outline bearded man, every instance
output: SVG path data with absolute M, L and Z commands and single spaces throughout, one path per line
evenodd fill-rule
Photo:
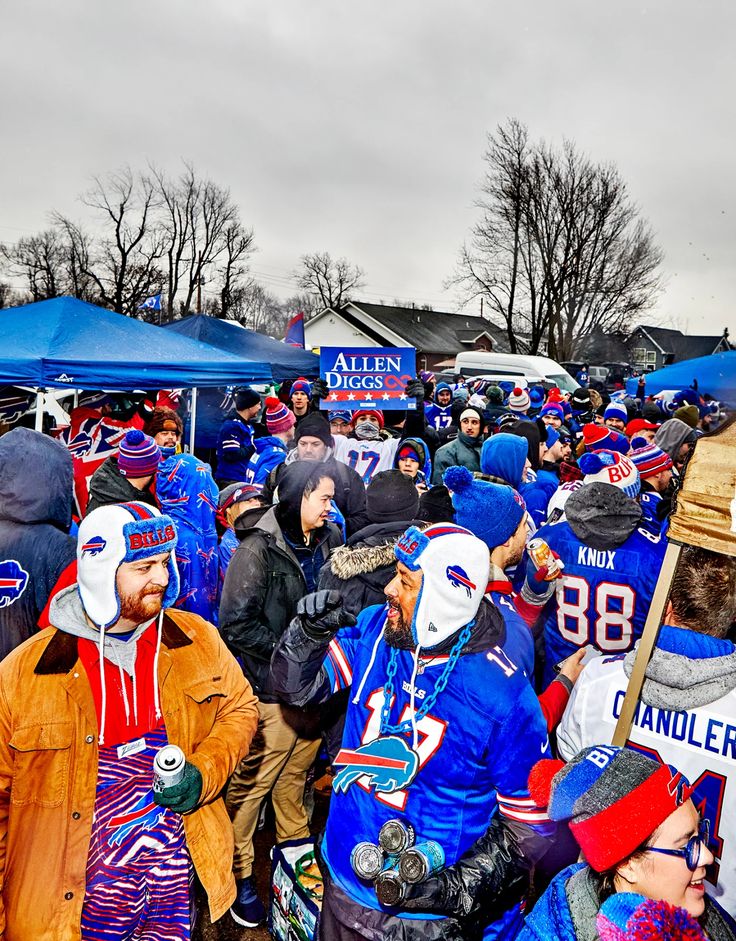
M 342 745 L 334 763 L 336 773 L 325 835 L 319 847 L 325 886 L 319 936 L 326 941 L 357 941 L 361 939 L 449 939 L 514 937 L 521 924 L 520 902 L 527 884 L 529 867 L 549 848 L 550 822 L 529 796 L 526 781 L 532 764 L 549 750 L 545 721 L 528 680 L 504 652 L 505 626 L 500 612 L 484 598 L 491 568 L 488 547 L 463 527 L 439 523 L 423 531 L 411 526 L 396 545 L 397 573 L 385 588 L 386 604 L 365 608 L 357 620 L 343 609 L 339 593 L 327 590 L 307 595 L 297 607 L 297 616 L 274 648 L 271 677 L 280 696 L 296 705 L 323 703 L 342 690 L 351 687 Z M 415 829 L 417 842 L 435 840 L 442 848 L 447 868 L 418 885 L 406 886 L 392 906 L 380 901 L 375 886 L 354 871 L 352 852 L 359 843 L 376 843 L 381 825 L 396 818 Z

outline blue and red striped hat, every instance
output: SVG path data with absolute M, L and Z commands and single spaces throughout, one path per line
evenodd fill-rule
M 119 472 L 125 478 L 140 478 L 155 474 L 161 459 L 161 451 L 154 439 L 138 429 L 132 429 L 125 436 L 120 444 L 117 460 Z

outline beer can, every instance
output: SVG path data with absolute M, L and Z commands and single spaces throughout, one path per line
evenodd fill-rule
M 414 845 L 416 834 L 413 826 L 409 823 L 397 818 L 393 818 L 385 822 L 380 829 L 378 840 L 379 844 L 387 855 L 398 855 Z
M 181 782 L 183 778 L 185 766 L 185 756 L 183 752 L 178 746 L 169 744 L 159 749 L 154 758 L 153 765 L 153 790 L 160 792 Z
M 381 847 L 376 844 L 366 841 L 357 844 L 351 852 L 350 862 L 353 870 L 359 878 L 368 881 L 374 881 L 384 867 L 385 855 Z
M 422 882 L 432 874 L 442 869 L 445 864 L 445 855 L 442 846 L 434 840 L 427 840 L 419 843 L 405 851 L 401 856 L 399 862 L 399 873 L 404 882 L 411 884 Z
M 527 550 L 530 558 L 537 569 L 547 567 L 546 581 L 552 581 L 558 576 L 560 567 L 558 562 L 554 557 L 547 543 L 542 538 L 533 538 L 527 545 Z
M 398 868 L 398 860 L 392 860 L 387 867 L 382 870 L 375 881 L 375 891 L 379 902 L 388 907 L 396 907 L 405 899 L 406 887 Z

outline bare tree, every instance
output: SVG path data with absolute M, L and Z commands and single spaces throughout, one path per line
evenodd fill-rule
M 0 253 L 7 263 L 8 272 L 12 275 L 23 279 L 27 285 L 31 300 L 35 302 L 59 296 L 65 293 L 64 263 L 65 259 L 65 246 L 56 229 L 50 228 L 36 235 L 21 238 L 14 244 L 0 246 Z
M 103 235 L 95 244 L 94 255 L 88 258 L 88 269 L 84 272 L 94 283 L 101 303 L 119 313 L 135 315 L 144 298 L 161 292 L 162 273 L 157 263 L 163 254 L 162 237 L 155 217 L 158 204 L 158 195 L 152 179 L 127 169 L 94 179 L 94 186 L 83 198 L 83 203 L 100 214 Z
M 344 258 L 334 260 L 328 252 L 318 252 L 301 256 L 299 268 L 294 273 L 299 288 L 309 294 L 320 307 L 329 307 L 336 309 L 348 303 L 353 297 L 354 293 L 364 286 L 364 271 Z
M 462 247 L 456 271 L 448 283 L 460 289 L 467 302 L 482 295 L 487 301 L 489 309 L 506 327 L 511 350 L 516 352 L 520 335 L 533 353 L 546 346 L 551 357 L 571 358 L 592 333 L 622 331 L 635 315 L 651 304 L 659 288 L 658 270 L 662 257 L 650 230 L 630 200 L 624 183 L 614 166 L 595 164 L 577 152 L 573 143 L 566 140 L 560 152 L 542 143 L 529 143 L 527 128 L 513 119 L 497 129 L 484 156 L 487 168 L 477 205 L 482 215 L 472 229 L 470 242 Z

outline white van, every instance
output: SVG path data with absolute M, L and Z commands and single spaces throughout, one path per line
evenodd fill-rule
M 497 382 L 504 380 L 515 382 L 522 387 L 538 384 L 548 388 L 555 386 L 564 391 L 572 392 L 579 387 L 579 383 L 556 362 L 548 358 L 540 356 L 510 354 L 480 351 L 460 352 L 456 358 L 454 372 L 468 378 L 482 377 Z

